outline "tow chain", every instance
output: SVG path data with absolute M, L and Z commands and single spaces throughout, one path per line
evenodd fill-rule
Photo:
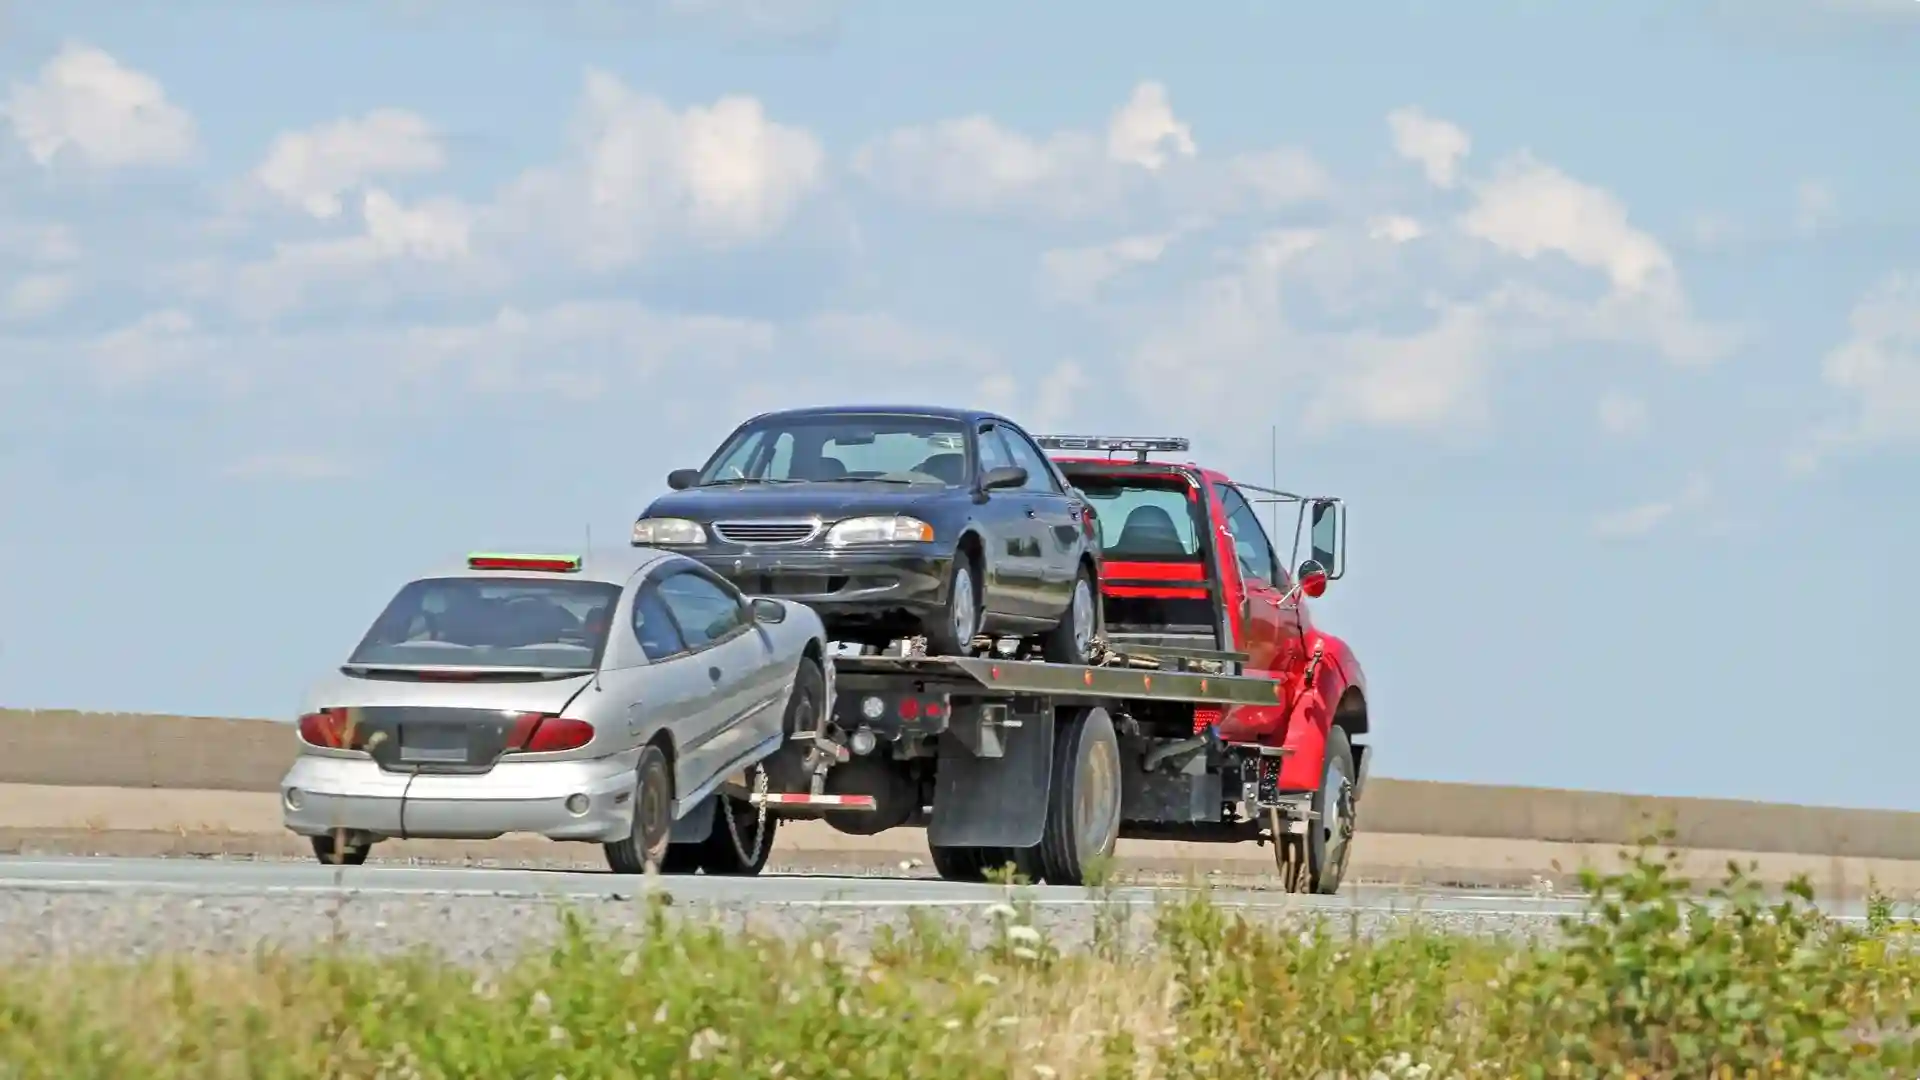
M 751 863 L 759 853 L 761 846 L 765 841 L 765 832 L 768 815 L 768 807 L 765 799 L 769 784 L 767 771 L 764 765 L 756 766 L 756 773 L 753 788 L 757 813 L 753 832 L 754 844 L 750 853 L 744 845 L 730 799 L 722 809 L 726 816 L 729 834 L 743 862 Z

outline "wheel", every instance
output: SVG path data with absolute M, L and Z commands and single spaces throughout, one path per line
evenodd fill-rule
M 954 557 L 947 590 L 948 600 L 943 617 L 925 627 L 928 655 L 960 656 L 967 653 L 981 624 L 978 580 L 973 560 L 961 551 Z
M 962 847 L 930 845 L 931 861 L 937 873 L 945 880 L 978 883 L 987 881 L 989 873 L 1003 868 L 1011 862 L 1016 870 L 1030 881 L 1038 881 L 1037 866 L 1028 851 L 997 847 Z
M 1043 648 L 1044 660 L 1053 663 L 1083 665 L 1089 662 L 1099 614 L 1097 587 L 1091 572 L 1083 566 L 1076 578 L 1068 608 L 1055 628 L 1044 637 Z
M 330 865 L 363 865 L 370 854 L 371 844 L 337 844 L 335 833 L 310 837 L 312 849 L 317 859 L 322 863 Z
M 1354 791 L 1355 770 L 1351 746 L 1345 730 L 1333 726 L 1328 735 L 1322 784 L 1313 797 L 1313 810 L 1320 816 L 1309 823 L 1306 835 L 1287 834 L 1275 839 L 1275 857 L 1283 888 L 1288 892 L 1332 895 L 1338 891 L 1350 858 L 1356 806 Z
M 712 831 L 700 847 L 700 865 L 709 876 L 756 876 L 767 866 L 780 821 L 744 800 L 722 795 L 717 798 Z M 757 765 L 752 773 L 757 774 L 763 771 Z
M 665 864 L 670 845 L 672 825 L 672 775 L 666 756 L 658 744 L 650 743 L 642 749 L 636 770 L 637 776 L 632 828 L 626 837 L 603 845 L 610 869 L 621 874 L 643 874 L 650 865 L 657 869 Z
M 1109 715 L 1102 708 L 1092 708 L 1057 725 L 1047 815 L 1037 861 L 1048 885 L 1083 885 L 1088 868 L 1096 859 L 1110 856 L 1116 847 L 1121 821 L 1122 796 L 1120 746 Z

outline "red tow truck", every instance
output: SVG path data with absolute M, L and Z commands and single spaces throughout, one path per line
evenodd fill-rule
M 1031 880 L 1074 886 L 1123 838 L 1272 844 L 1282 885 L 1292 892 L 1336 893 L 1344 875 L 1370 758 L 1367 684 L 1349 644 L 1315 626 L 1306 602 L 1345 574 L 1345 504 L 1242 483 L 1197 464 L 1153 460 L 1150 454 L 1188 452 L 1187 439 L 1049 436 L 1037 440 L 1084 502 L 1083 526 L 1100 538 L 1102 621 L 1092 664 L 1043 663 L 1026 642 L 976 639 L 971 656 L 919 656 L 914 642 L 897 643 L 886 655 L 837 656 L 829 666 L 826 709 L 768 762 L 750 798 L 774 818 L 824 818 L 843 833 L 869 835 L 897 827 L 925 827 L 935 869 L 948 880 L 978 880 L 1008 863 Z M 1292 552 L 1283 565 L 1256 506 L 1293 507 Z M 1304 530 L 1310 556 L 1295 565 Z

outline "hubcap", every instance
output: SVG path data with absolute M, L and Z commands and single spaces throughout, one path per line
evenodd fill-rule
M 1084 657 L 1090 651 L 1093 634 L 1093 604 L 1090 586 L 1084 577 L 1077 580 L 1072 602 L 1072 611 L 1074 642 L 1078 653 Z
M 1076 799 L 1075 813 L 1083 854 L 1090 855 L 1103 851 L 1114 828 L 1118 810 L 1116 795 L 1119 767 L 1117 751 L 1113 745 L 1104 742 L 1095 747 L 1083 770 Z
M 952 627 L 956 638 L 963 646 L 971 642 L 975 627 L 975 616 L 972 574 L 964 568 L 955 577 L 951 608 Z

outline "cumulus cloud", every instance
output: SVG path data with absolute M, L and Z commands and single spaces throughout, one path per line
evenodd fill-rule
M 195 120 L 183 109 L 169 101 L 159 81 L 124 65 L 100 48 L 71 42 L 43 65 L 35 81 L 14 84 L 0 109 L 20 144 L 37 164 L 49 167 L 68 156 L 85 165 L 103 169 L 177 165 L 190 161 L 198 146 Z
M 1596 419 L 1602 430 L 1609 435 L 1623 437 L 1643 434 L 1649 426 L 1650 414 L 1646 402 L 1640 398 L 1618 391 L 1608 391 L 1598 400 L 1596 408 Z
M 301 131 L 287 132 L 277 136 L 252 177 L 260 186 L 287 203 L 321 219 L 336 218 L 343 210 L 342 196 L 375 179 L 437 171 L 446 165 L 446 153 L 439 136 L 424 118 L 405 110 L 384 107 L 355 118 L 344 118 Z
M 1175 114 L 1165 86 L 1148 80 L 1135 86 L 1128 99 L 1108 117 L 1104 130 L 1064 130 L 1041 136 L 1011 130 L 986 115 L 976 114 L 891 131 L 860 146 L 851 158 L 854 172 L 880 191 L 896 198 L 971 213 L 1022 212 L 1068 220 L 1110 215 L 1149 191 L 1157 191 L 1187 212 L 1229 212 L 1249 204 L 1270 207 L 1322 197 L 1331 185 L 1323 168 L 1303 149 L 1284 147 L 1233 156 L 1202 169 L 1191 126 Z
M 1848 318 L 1849 336 L 1822 358 L 1821 373 L 1824 382 L 1845 405 L 1840 413 L 1803 436 L 1789 458 L 1791 466 L 1808 470 L 1833 453 L 1920 442 L 1920 275 L 1894 272 L 1881 280 L 1856 302 Z
M 1414 106 L 1393 110 L 1387 118 L 1394 149 L 1404 158 L 1420 165 L 1429 182 L 1442 189 L 1453 188 L 1458 180 L 1458 167 L 1471 150 L 1471 140 L 1465 131 L 1453 123 L 1428 116 L 1423 110 Z
M 818 138 L 805 129 L 773 121 L 757 98 L 732 95 L 677 111 L 661 98 L 635 92 L 612 73 L 590 72 L 573 126 L 571 154 L 559 164 L 531 170 L 511 184 L 488 214 L 493 228 L 542 246 L 559 245 L 584 264 L 603 269 L 627 265 L 645 257 L 659 243 L 680 239 L 719 249 L 764 239 L 788 224 L 803 201 L 825 183 L 826 153 Z
M 1087 303 L 1094 299 L 1104 284 L 1134 267 L 1153 263 L 1161 258 L 1178 234 L 1172 232 L 1132 236 L 1097 245 L 1047 250 L 1040 257 L 1044 291 L 1052 298 Z
M 71 273 L 29 273 L 13 281 L 0 296 L 0 317 L 10 321 L 29 321 L 50 316 L 65 307 L 76 291 L 77 279 Z

